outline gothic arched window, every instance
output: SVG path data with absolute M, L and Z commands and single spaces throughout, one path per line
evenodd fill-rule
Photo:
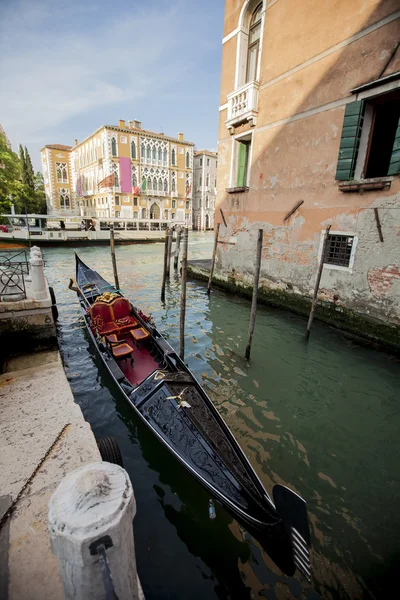
M 131 143 L 131 157 L 132 159 L 136 159 L 136 144 L 134 140 L 132 140 Z
M 112 137 L 111 144 L 111 150 L 112 156 L 117 156 L 117 147 L 116 138 L 114 137 Z
M 172 165 L 175 166 L 176 162 L 176 153 L 175 149 L 172 149 L 171 158 Z

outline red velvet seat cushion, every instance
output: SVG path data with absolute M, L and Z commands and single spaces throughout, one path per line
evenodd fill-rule
M 145 329 L 141 327 L 141 328 L 134 329 L 130 331 L 131 335 L 135 341 L 141 341 L 149 337 L 150 335 Z
M 117 320 L 116 323 L 119 328 L 120 333 L 131 331 L 130 330 L 138 326 L 138 323 L 135 318 L 131 316 L 127 316 Z
M 107 323 L 101 328 L 99 329 L 99 333 L 102 335 L 106 335 L 110 334 L 117 333 L 119 332 L 119 328 L 115 322 L 111 321 L 112 322 Z
M 114 357 L 117 358 L 123 358 L 131 355 L 133 351 L 132 347 L 125 343 L 121 343 L 121 344 L 112 347 L 112 352 Z

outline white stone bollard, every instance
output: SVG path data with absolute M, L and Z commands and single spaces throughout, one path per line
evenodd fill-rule
M 94 549 L 99 541 L 103 540 L 112 577 L 115 593 L 119 600 L 138 600 L 144 598 L 137 573 L 132 526 L 132 521 L 137 509 L 132 486 L 127 472 L 120 466 L 106 462 L 87 464 L 71 472 L 63 479 L 49 501 L 49 529 L 52 548 L 59 561 L 60 571 L 64 589 L 64 598 L 68 600 L 104 600 L 106 596 L 99 556 Z
M 47 289 L 47 285 L 44 273 L 44 263 L 40 249 L 35 246 L 31 248 L 30 267 L 30 279 L 32 283 L 32 298 L 38 300 L 46 299 L 48 294 Z

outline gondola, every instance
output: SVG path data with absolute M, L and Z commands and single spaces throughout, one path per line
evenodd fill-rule
M 235 438 L 208 396 L 184 362 L 146 316 L 98 273 L 90 268 L 76 255 L 76 281 L 71 280 L 69 288 L 77 292 L 84 321 L 93 344 L 115 383 L 135 412 L 165 446 L 208 491 L 263 547 L 281 570 L 288 575 L 293 575 L 297 567 L 309 581 L 311 576 L 309 555 L 310 537 L 306 504 L 302 498 L 285 486 L 274 485 L 272 499 L 266 491 Z

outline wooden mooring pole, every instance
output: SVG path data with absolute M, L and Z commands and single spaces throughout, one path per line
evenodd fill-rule
M 114 230 L 112 227 L 110 230 L 110 243 L 111 255 L 113 271 L 115 284 L 116 289 L 119 290 L 119 282 L 117 268 L 115 252 L 115 247 Z
M 259 229 L 258 232 L 257 247 L 255 267 L 254 277 L 253 292 L 251 310 L 249 330 L 248 335 L 248 339 L 245 352 L 245 359 L 249 361 L 255 323 L 257 306 L 257 301 L 259 280 L 260 274 L 262 252 L 263 234 L 263 229 Z
M 216 254 L 218 242 L 219 231 L 220 227 L 220 223 L 218 223 L 216 227 L 214 245 L 212 259 L 209 278 L 207 290 L 207 294 L 210 295 L 212 282 L 213 275 L 215 264 Z
M 176 237 L 175 253 L 174 258 L 174 270 L 176 271 L 178 268 L 178 264 L 180 248 L 182 227 L 180 225 L 177 230 Z
M 323 270 L 324 263 L 325 259 L 326 248 L 328 237 L 331 226 L 332 225 L 328 225 L 325 231 L 324 235 L 324 239 L 322 247 L 322 251 L 314 291 L 311 310 L 308 321 L 306 335 L 306 340 L 308 340 L 313 320 L 317 299 L 319 287 Z
M 164 256 L 163 275 L 161 293 L 161 302 L 165 303 L 165 292 L 167 273 L 168 254 L 169 234 L 169 228 L 167 227 L 165 231 L 165 239 Z
M 183 230 L 183 247 L 182 264 L 181 287 L 181 300 L 180 323 L 180 356 L 182 360 L 184 360 L 185 346 L 184 340 L 185 332 L 186 297 L 187 270 L 188 250 L 188 229 L 185 227 Z
M 168 238 L 168 247 L 167 266 L 167 271 L 166 273 L 169 278 L 170 275 L 170 267 L 171 259 L 172 245 L 173 233 L 173 229 L 171 228 L 169 229 Z

